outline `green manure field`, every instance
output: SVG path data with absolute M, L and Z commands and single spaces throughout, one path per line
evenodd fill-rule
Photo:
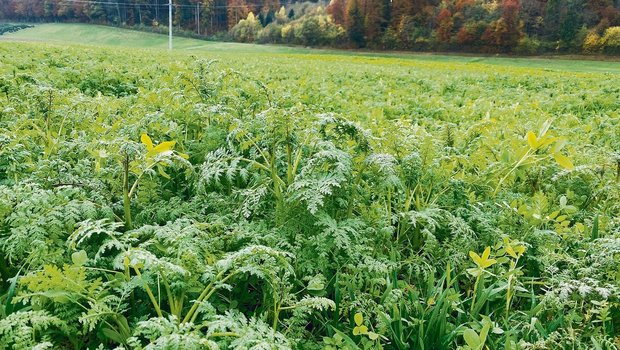
M 0 349 L 619 349 L 620 334 L 620 62 L 411 54 L 381 54 L 175 39 L 175 50 L 168 53 L 166 36 L 93 26 L 48 24 L 0 36 Z

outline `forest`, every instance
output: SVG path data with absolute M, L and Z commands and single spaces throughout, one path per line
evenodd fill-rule
M 242 42 L 270 43 L 343 48 L 365 48 L 381 50 L 450 51 L 532 55 L 546 53 L 570 53 L 620 55 L 620 1 L 616 0 L 346 0 L 332 0 L 328 3 L 314 2 L 294 2 L 274 0 L 173 0 L 173 26 L 178 34 L 222 40 L 232 40 Z M 1 0 L 0 5 L 0 20 L 19 22 L 84 22 L 120 26 L 159 32 L 167 31 L 168 15 L 167 0 Z

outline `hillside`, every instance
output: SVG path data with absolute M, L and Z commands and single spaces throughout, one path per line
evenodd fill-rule
M 427 54 L 399 53 L 385 53 L 316 49 L 275 45 L 263 45 L 217 42 L 178 37 L 174 36 L 174 50 L 179 50 L 204 53 L 208 55 L 230 55 L 263 54 L 267 56 L 278 55 L 294 55 L 296 59 L 313 60 L 318 59 L 323 60 L 332 58 L 345 60 L 350 56 L 355 56 L 357 60 L 368 62 L 379 59 L 384 63 L 391 64 L 398 64 L 404 61 L 440 62 L 460 64 L 487 64 L 508 67 L 521 67 L 526 68 L 581 72 L 620 73 L 620 62 L 607 60 L 603 61 L 559 58 L 524 58 Z M 159 34 L 142 32 L 105 26 L 82 24 L 69 24 L 55 23 L 37 25 L 33 28 L 26 29 L 0 36 L 0 40 L 34 41 L 60 44 L 101 45 L 105 46 L 163 50 L 168 48 L 168 36 Z

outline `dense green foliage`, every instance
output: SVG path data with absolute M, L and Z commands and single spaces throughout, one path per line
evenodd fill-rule
M 4 43 L 0 44 L 0 306 L 0 349 L 290 349 L 618 349 L 620 326 L 620 91 L 615 73 L 580 73 L 479 64 L 336 55 L 240 55 L 234 52 L 198 57 L 183 53 Z
M 32 26 L 33 25 L 21 24 L 0 23 L 0 35 L 2 35 L 6 33 L 12 33 L 22 29 L 31 28 Z

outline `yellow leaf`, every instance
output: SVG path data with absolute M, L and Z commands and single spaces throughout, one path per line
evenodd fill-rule
M 559 139 L 555 137 L 546 137 L 543 139 L 538 141 L 538 146 L 539 148 L 543 148 L 551 144 L 557 140 Z
M 525 252 L 526 248 L 524 246 L 520 245 L 516 247 L 515 248 L 516 252 L 520 255 L 521 255 Z
M 557 163 L 562 167 L 567 170 L 573 170 L 574 166 L 572 162 L 571 162 L 569 158 L 559 153 L 554 153 L 553 156 Z
M 354 316 L 354 320 L 357 326 L 358 326 L 362 325 L 363 321 L 363 317 L 361 313 L 356 313 Z
M 497 262 L 495 259 L 489 259 L 484 261 L 483 260 L 482 268 L 486 268 L 491 266 Z
M 171 150 L 175 145 L 176 143 L 176 141 L 164 141 L 166 142 L 161 142 L 161 143 L 154 147 L 152 151 L 156 154 Z
M 512 257 L 516 259 L 517 257 L 516 253 L 515 252 L 511 246 L 509 245 L 507 245 L 505 249 L 508 254 Z
M 490 254 L 490 246 L 487 246 L 482 255 L 482 260 L 487 260 L 489 258 Z
M 482 261 L 481 257 L 479 255 L 472 251 L 470 251 L 469 254 L 472 259 L 476 264 L 476 265 L 480 266 Z
M 538 145 L 538 143 L 536 135 L 531 131 L 530 130 L 527 134 L 527 141 L 529 145 L 532 149 L 537 149 Z
M 153 143 L 150 137 L 145 133 L 143 133 L 140 138 L 141 142 L 147 147 L 147 150 L 149 150 L 153 149 Z
M 580 233 L 584 231 L 585 230 L 585 226 L 581 223 L 576 223 L 575 227 L 577 228 L 578 232 L 580 232 Z

